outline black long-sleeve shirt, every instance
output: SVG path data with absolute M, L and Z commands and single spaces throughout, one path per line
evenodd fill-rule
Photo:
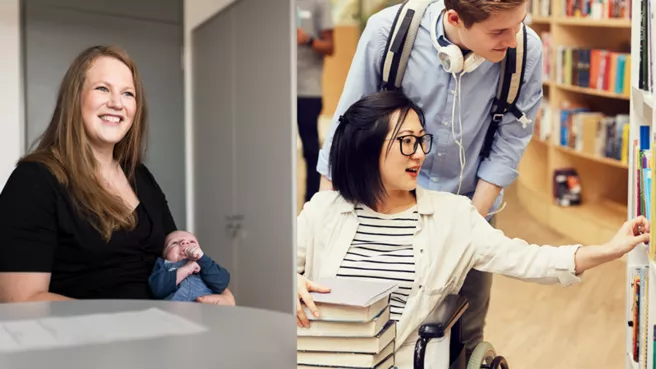
M 108 242 L 83 218 L 76 211 L 68 191 L 44 165 L 36 163 L 21 163 L 14 169 L 0 195 L 0 272 L 44 272 L 51 273 L 49 292 L 79 299 L 153 299 L 147 282 L 156 260 L 162 253 L 166 235 L 177 229 L 165 197 L 150 171 L 143 165 L 138 166 L 132 186 L 141 202 L 135 210 L 138 220 L 136 229 L 129 231 L 116 231 Z

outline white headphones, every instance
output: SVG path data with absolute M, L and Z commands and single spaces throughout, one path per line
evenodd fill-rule
M 436 16 L 432 23 L 431 30 L 431 39 L 437 51 L 438 60 L 446 72 L 453 75 L 456 81 L 456 87 L 453 107 L 452 110 L 452 120 L 451 125 L 454 142 L 458 145 L 459 149 L 460 168 L 459 185 L 456 194 L 460 194 L 466 158 L 465 150 L 462 141 L 462 120 L 460 98 L 460 94 L 461 78 L 463 74 L 473 72 L 486 60 L 472 52 L 464 59 L 462 52 L 458 46 L 454 44 L 450 44 L 445 40 L 437 38 L 436 32 L 439 20 L 444 11 Z M 460 131 L 460 140 L 456 139 L 455 128 L 456 113 L 455 115 L 456 100 L 459 108 L 458 120 Z M 505 201 L 498 210 L 487 214 L 492 215 L 501 211 L 506 207 Z
M 435 18 L 431 27 L 431 39 L 438 52 L 437 56 L 440 63 L 446 72 L 456 74 L 462 72 L 468 73 L 473 71 L 485 61 L 485 59 L 473 53 L 471 53 L 464 59 L 460 49 L 457 45 L 449 44 L 444 40 L 437 38 L 436 31 L 440 17 L 440 15 L 445 13 L 440 13 Z

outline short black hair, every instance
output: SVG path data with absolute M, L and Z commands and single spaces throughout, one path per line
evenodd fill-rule
M 380 173 L 380 157 L 386 137 L 389 132 L 389 124 L 392 116 L 397 110 L 400 114 L 393 131 L 393 137 L 395 137 L 411 109 L 419 116 L 420 124 L 425 127 L 424 115 L 422 109 L 403 93 L 397 90 L 377 92 L 366 96 L 351 105 L 341 117 L 333 136 L 329 160 L 333 189 L 338 192 L 348 201 L 355 204 L 363 204 L 372 209 L 383 199 L 385 192 Z M 387 147 L 388 153 L 395 141 L 391 139 Z

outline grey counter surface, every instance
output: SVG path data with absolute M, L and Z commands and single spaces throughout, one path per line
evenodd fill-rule
M 184 302 L 117 300 L 79 300 L 72 301 L 0 304 L 0 321 L 31 319 L 56 316 L 67 316 L 142 310 L 154 307 L 186 318 L 208 328 L 207 332 L 197 334 L 59 348 L 0 354 L 0 369 L 132 369 L 235 368 L 296 368 L 296 329 L 295 318 L 292 313 L 288 314 L 245 307 L 230 307 Z

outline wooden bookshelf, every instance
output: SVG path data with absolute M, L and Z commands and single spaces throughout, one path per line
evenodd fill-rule
M 562 145 L 553 134 L 546 141 L 534 136 L 520 163 L 517 187 L 519 201 L 541 223 L 566 236 L 583 244 L 597 244 L 608 241 L 625 221 L 628 210 L 627 206 L 629 167 L 628 163 L 617 159 L 593 154 Z M 595 49 L 628 54 L 630 50 L 632 26 L 631 19 L 594 19 L 587 17 L 566 17 L 563 7 L 566 2 L 551 0 L 548 6 L 548 14 L 543 10 L 534 12 L 531 8 L 531 16 L 527 18 L 527 25 L 537 33 L 547 45 L 545 54 L 549 67 L 543 83 L 544 102 L 553 112 L 551 117 L 552 129 L 557 129 L 554 120 L 560 119 L 559 110 L 569 106 L 587 106 L 589 111 L 611 116 L 629 113 L 632 92 L 624 88 L 612 89 L 580 87 L 574 80 L 567 83 L 557 76 L 558 46 L 580 49 Z M 580 176 L 582 204 L 565 208 L 555 203 L 553 171 L 563 168 L 575 168 Z M 541 0 L 531 0 L 534 9 L 539 9 Z
M 573 85 L 569 85 L 560 83 L 555 83 L 555 86 L 560 89 L 578 93 L 583 94 L 598 96 L 616 99 L 629 100 L 630 98 L 629 96 L 596 89 L 586 88 Z
M 577 18 L 571 17 L 556 17 L 554 21 L 557 25 L 579 26 L 582 27 L 607 28 L 621 28 L 630 29 L 631 25 L 631 19 L 611 19 L 613 18 L 603 19 Z
M 634 153 L 629 157 L 628 199 L 629 204 L 627 216 L 630 220 L 638 214 L 638 198 L 646 192 L 651 192 L 651 199 L 645 199 L 651 206 L 651 211 L 646 215 L 651 221 L 651 237 L 649 245 L 640 245 L 629 253 L 626 259 L 627 267 L 625 313 L 626 345 L 626 369 L 642 368 L 654 369 L 656 365 L 654 361 L 656 339 L 654 335 L 656 328 L 656 216 L 654 196 L 656 189 L 656 172 L 653 168 L 656 157 L 656 115 L 653 110 L 655 102 L 653 83 L 656 63 L 644 63 L 641 59 L 651 61 L 656 38 L 656 23 L 653 16 L 647 17 L 650 30 L 645 30 L 642 23 L 644 5 L 650 4 L 652 15 L 655 10 L 653 0 L 632 0 L 631 7 L 635 10 L 632 18 L 631 37 L 631 50 L 632 60 L 630 104 L 630 134 L 631 142 L 639 142 L 642 147 L 644 143 L 651 152 L 647 157 L 651 160 L 652 166 L 649 174 L 639 170 L 642 166 L 641 158 Z M 652 180 L 650 190 L 646 191 L 638 186 L 645 174 L 650 175 Z M 638 361 L 634 361 L 634 327 L 638 328 Z M 638 300 L 634 288 L 634 278 L 639 278 L 641 288 Z M 645 142 L 641 133 L 647 126 L 650 130 Z M 641 69 L 648 74 L 642 81 L 646 81 L 646 85 L 641 85 Z M 634 318 L 636 313 L 634 306 L 639 306 L 638 319 Z M 643 36 L 647 40 L 645 49 L 642 43 Z M 646 64 L 646 69 L 640 68 Z

